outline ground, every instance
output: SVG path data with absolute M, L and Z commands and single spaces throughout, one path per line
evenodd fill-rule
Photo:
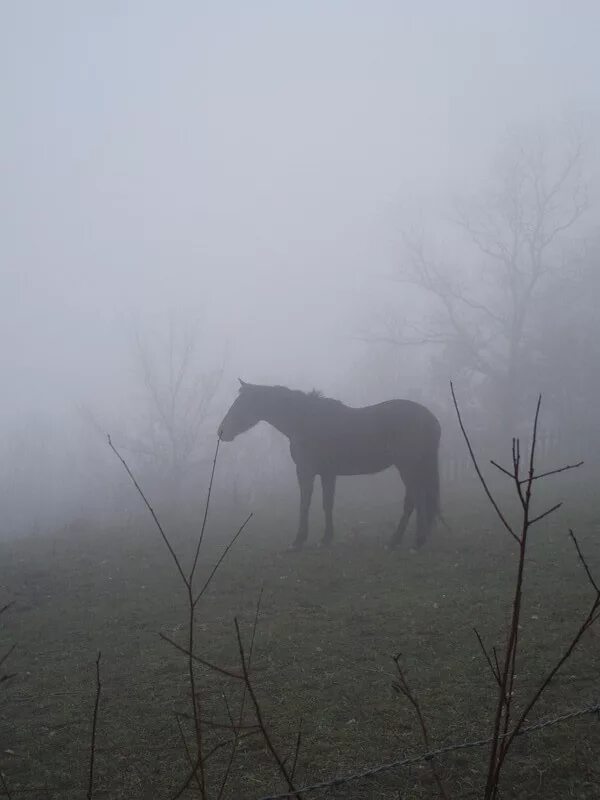
M 411 685 L 421 701 L 435 746 L 488 736 L 496 690 L 473 633 L 475 625 L 488 645 L 502 645 L 515 570 L 515 546 L 479 497 L 455 490 L 447 500 L 446 513 L 453 531 L 438 530 L 424 549 L 412 554 L 410 535 L 397 552 L 385 551 L 391 508 L 357 512 L 358 497 L 338 510 L 338 539 L 330 550 L 320 551 L 313 542 L 302 554 L 284 552 L 293 532 L 294 508 L 260 509 L 221 568 L 199 608 L 198 653 L 232 671 L 240 668 L 232 619 L 238 616 L 248 648 L 257 598 L 264 586 L 253 657 L 253 680 L 273 739 L 290 764 L 300 718 L 303 729 L 296 776 L 300 784 L 330 778 L 424 750 L 410 705 L 391 690 L 394 671 L 391 656 L 400 652 Z M 181 783 L 187 764 L 174 713 L 190 711 L 185 657 L 158 636 L 160 631 L 185 644 L 185 595 L 168 554 L 152 523 L 141 517 L 125 526 L 81 526 L 52 535 L 8 540 L 0 544 L 0 603 L 15 601 L 1 619 L 0 656 L 13 641 L 17 646 L 3 668 L 17 675 L 0 685 L 0 766 L 13 797 L 76 798 L 85 797 L 97 651 L 101 651 L 102 690 L 98 722 L 96 798 L 170 798 Z M 566 531 L 574 526 L 593 569 L 600 575 L 600 543 L 595 497 L 571 482 L 567 507 L 534 531 L 528 563 L 515 702 L 522 702 L 561 652 L 593 597 Z M 503 798 L 600 798 L 600 725 L 587 716 L 518 740 L 503 781 Z M 531 718 L 532 722 L 598 701 L 599 631 L 589 633 Z M 427 763 L 332 789 L 326 796 L 345 798 L 418 798 L 437 796 Z M 260 739 L 245 738 L 223 798 L 258 798 L 284 788 Z M 449 754 L 438 762 L 452 798 L 479 798 L 487 751 L 483 748 Z M 199 690 L 207 719 L 227 722 L 223 693 L 235 707 L 239 686 L 199 668 Z M 200 570 L 206 576 L 234 525 L 233 516 L 222 512 L 210 517 Z M 173 542 L 188 560 L 197 529 L 182 525 L 172 528 Z M 229 750 L 221 748 L 209 762 L 208 781 L 216 787 Z

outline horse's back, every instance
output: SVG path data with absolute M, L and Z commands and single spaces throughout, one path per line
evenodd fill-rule
M 427 435 L 439 440 L 440 432 L 440 425 L 435 415 L 423 405 L 411 400 L 393 399 L 376 404 L 360 407 L 351 407 L 337 402 L 321 409 L 320 413 L 314 416 L 313 420 L 321 435 L 327 431 L 338 435 L 355 436 L 384 434 L 386 437 L 404 435 L 415 433 L 420 436 Z
M 418 464 L 437 462 L 439 445 L 441 434 L 441 426 L 436 416 L 426 407 L 415 401 L 400 399 L 394 399 L 356 410 L 368 421 L 364 428 L 373 432 L 370 450 L 386 454 L 386 460 L 400 468 Z M 362 427 L 358 423 L 357 428 Z
M 323 465 L 338 474 L 361 474 L 378 472 L 390 466 L 403 464 L 406 459 L 419 458 L 420 453 L 436 453 L 440 435 L 440 426 L 435 416 L 425 407 L 413 401 L 397 399 L 359 408 L 346 406 L 342 404 L 330 405 L 313 417 L 309 435 L 300 437 L 293 445 L 292 452 L 294 459 L 306 457 L 321 469 Z
M 406 433 L 413 431 L 420 435 L 427 434 L 439 439 L 441 428 L 436 416 L 426 407 L 416 401 L 401 399 L 393 399 L 373 405 L 353 409 L 351 410 L 357 412 L 355 417 L 356 421 L 360 418 L 375 420 L 391 432 Z

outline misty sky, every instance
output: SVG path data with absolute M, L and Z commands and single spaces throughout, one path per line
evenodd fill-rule
M 63 408 L 84 396 L 106 393 L 126 371 L 128 317 L 181 309 L 202 312 L 217 351 L 229 343 L 232 368 L 246 379 L 328 385 L 328 373 L 347 369 L 357 343 L 351 338 L 373 304 L 389 290 L 382 279 L 394 262 L 401 207 L 472 185 L 509 129 L 570 113 L 596 118 L 600 107 L 599 4 L 595 2 L 323 2 L 229 2 L 104 0 L 97 2 L 0 1 L 0 169 L 0 260 L 2 407 L 4 416 L 43 406 Z

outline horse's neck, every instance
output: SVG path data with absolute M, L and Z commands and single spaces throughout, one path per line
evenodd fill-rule
M 296 401 L 291 400 L 287 402 L 273 403 L 267 409 L 263 417 L 265 421 L 289 438 L 293 438 L 299 431 L 302 425 L 303 414 L 303 410 Z

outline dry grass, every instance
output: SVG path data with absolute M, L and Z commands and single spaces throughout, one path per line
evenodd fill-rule
M 502 644 L 514 575 L 514 542 L 493 522 L 483 502 L 456 498 L 447 503 L 454 534 L 442 532 L 419 554 L 385 552 L 383 545 L 389 533 L 378 510 L 370 511 L 359 535 L 352 534 L 352 507 L 342 508 L 339 540 L 329 552 L 310 548 L 300 554 L 283 553 L 294 509 L 262 510 L 224 564 L 199 608 L 198 647 L 204 656 L 226 667 L 239 668 L 233 618 L 237 614 L 249 635 L 259 588 L 265 585 L 254 655 L 254 681 L 273 735 L 284 754 L 292 754 L 299 718 L 305 722 L 297 773 L 300 783 L 422 750 L 412 711 L 390 690 L 395 671 L 391 656 L 401 650 L 410 683 L 422 703 L 434 745 L 488 734 L 496 691 L 471 629 L 474 624 L 488 643 Z M 185 594 L 155 530 L 144 520 L 137 528 L 81 531 L 0 544 L 0 582 L 6 599 L 16 600 L 0 633 L 0 653 L 14 640 L 18 643 L 9 666 L 17 675 L 0 696 L 0 765 L 12 789 L 48 783 L 51 798 L 80 798 L 85 790 L 97 650 L 101 650 L 103 691 L 98 729 L 96 798 L 168 798 L 188 767 L 173 712 L 189 712 L 187 661 L 158 637 L 159 631 L 176 638 L 185 632 Z M 575 527 L 592 568 L 600 566 L 598 527 L 591 515 L 592 501 L 582 496 L 578 514 L 571 509 L 537 529 L 527 563 L 522 658 L 517 667 L 517 693 L 531 687 L 560 651 L 589 602 L 588 589 L 564 523 Z M 517 741 L 504 779 L 504 798 L 598 798 L 600 729 L 586 718 Z M 538 708 L 541 716 L 584 705 L 597 697 L 600 654 L 598 634 L 592 631 Z M 227 795 L 252 799 L 282 786 L 260 739 L 244 739 Z M 435 787 L 427 765 L 330 792 L 332 798 L 431 798 Z M 450 793 L 455 798 L 480 798 L 487 752 L 475 751 L 447 756 L 440 767 Z M 201 673 L 201 689 L 212 698 L 205 713 L 217 720 L 228 720 L 221 695 L 224 686 L 233 699 L 238 688 L 209 673 Z M 207 574 L 234 525 L 222 518 L 210 526 L 201 567 Z M 178 546 L 193 548 L 193 532 L 183 530 L 173 536 Z

